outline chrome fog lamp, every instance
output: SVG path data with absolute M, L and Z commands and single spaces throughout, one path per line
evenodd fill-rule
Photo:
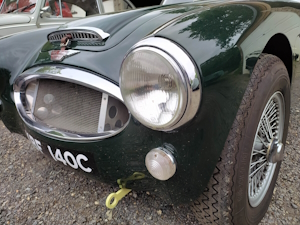
M 159 180 L 167 180 L 170 178 L 175 174 L 176 170 L 176 162 L 174 157 L 171 152 L 164 148 L 157 148 L 153 149 L 146 155 L 145 162 L 147 169 L 151 175 L 155 178 Z
M 194 117 L 199 107 L 201 91 L 200 86 L 200 78 L 195 65 L 189 56 L 176 44 L 164 38 L 156 38 L 152 37 L 139 42 L 127 55 L 122 64 L 120 74 L 120 84 L 122 96 L 125 104 L 134 117 L 146 126 L 152 129 L 166 131 L 171 130 L 182 125 Z

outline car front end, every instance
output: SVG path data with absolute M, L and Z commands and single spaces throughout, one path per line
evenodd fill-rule
M 114 184 L 126 189 L 152 191 L 171 203 L 191 202 L 199 196 L 205 188 L 214 170 L 234 119 L 249 78 L 232 72 L 241 68 L 242 61 L 237 47 L 232 50 L 239 60 L 227 71 L 220 73 L 223 77 L 216 82 L 211 79 L 204 79 L 199 62 L 189 49 L 189 39 L 183 40 L 181 32 L 177 37 L 183 41 L 174 40 L 163 33 L 166 29 L 170 29 L 191 14 L 196 14 L 208 9 L 205 4 L 159 6 L 90 18 L 69 23 L 57 29 L 42 30 L 15 36 L 1 40 L 2 50 L 8 52 L 13 48 L 13 52 L 0 57 L 2 63 L 0 89 L 1 93 L 1 118 L 9 130 L 25 135 L 38 150 L 60 164 L 92 176 L 104 182 Z M 238 87 L 232 86 L 233 82 L 241 82 Z M 12 48 L 15 42 L 23 43 Z M 227 90 L 219 87 L 230 87 Z
M 49 54 L 53 64 L 37 65 L 23 72 L 14 82 L 14 101 L 19 114 L 23 122 L 26 136 L 38 150 L 64 165 L 94 176 L 103 181 L 120 185 L 124 188 L 138 190 L 156 190 L 158 194 L 166 193 L 165 189 L 170 185 L 174 186 L 165 198 L 173 201 L 178 201 L 177 196 L 182 199 L 182 191 L 177 181 L 182 182 L 186 176 L 182 170 L 183 166 L 178 151 L 171 142 L 164 142 L 162 135 L 162 130 L 170 134 L 193 119 L 199 108 L 201 95 L 200 77 L 192 59 L 179 47 L 169 40 L 157 37 L 150 37 L 140 42 L 132 48 L 122 65 L 119 85 L 103 76 L 81 68 L 61 64 L 58 59 L 62 54 L 70 59 L 76 55 L 79 57 L 82 51 L 70 50 L 50 50 L 41 54 Z M 146 78 L 147 74 L 153 73 L 148 65 L 158 63 L 157 58 L 163 60 L 151 79 Z M 80 28 L 63 31 L 74 35 L 70 42 L 76 41 L 76 33 Z M 78 40 L 84 33 L 78 32 Z M 60 46 L 58 41 L 51 44 Z M 137 174 L 141 174 L 136 178 L 131 177 Z M 176 170 L 179 163 L 180 171 Z

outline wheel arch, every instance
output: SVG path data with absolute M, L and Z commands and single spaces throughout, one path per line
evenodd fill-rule
M 282 60 L 284 64 L 288 71 L 290 79 L 290 82 L 292 82 L 293 67 L 292 50 L 291 45 L 288 39 L 285 35 L 281 33 L 277 33 L 271 37 L 266 45 L 263 50 L 262 53 L 271 54 L 276 56 Z

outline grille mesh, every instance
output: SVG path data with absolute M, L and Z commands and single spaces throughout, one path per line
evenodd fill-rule
M 48 37 L 49 41 L 54 42 L 54 41 L 58 41 L 60 42 L 62 38 L 69 34 L 72 36 L 72 40 L 75 41 L 102 41 L 102 38 L 95 34 L 82 31 L 70 32 L 65 31 L 65 32 L 54 33 L 49 35 Z
M 40 121 L 47 124 L 49 127 L 53 127 L 73 133 L 97 133 L 100 109 L 101 105 L 102 93 L 86 87 L 72 83 L 60 81 L 41 79 L 39 83 L 34 110 L 34 114 L 36 121 Z

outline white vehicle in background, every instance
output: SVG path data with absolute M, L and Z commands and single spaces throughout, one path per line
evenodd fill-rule
M 0 38 L 5 36 L 24 31 L 40 28 L 51 27 L 58 26 L 76 19 L 88 17 L 87 16 L 105 13 L 134 9 L 136 7 L 128 0 L 88 0 L 84 1 L 72 0 L 0 0 Z M 147 2 L 142 5 L 147 7 Z

